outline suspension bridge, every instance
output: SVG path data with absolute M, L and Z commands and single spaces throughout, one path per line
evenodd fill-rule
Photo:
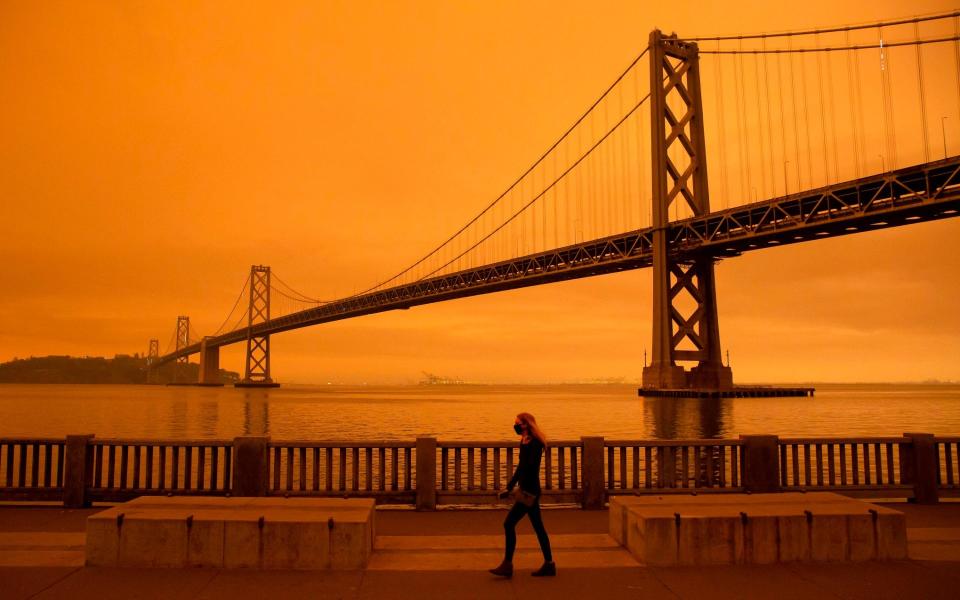
M 175 332 L 162 355 L 158 339 L 151 340 L 148 361 L 152 371 L 167 363 L 185 363 L 199 353 L 199 384 L 218 385 L 219 348 L 233 343 L 247 344 L 243 386 L 275 386 L 270 369 L 270 337 L 285 331 L 397 309 L 631 269 L 653 268 L 652 359 L 643 369 L 643 394 L 685 395 L 751 393 L 734 385 L 731 368 L 722 362 L 714 263 L 760 249 L 955 217 L 960 209 L 960 139 L 948 140 L 947 124 L 960 125 L 960 11 L 880 22 L 810 30 L 689 38 L 652 31 L 647 46 L 580 117 L 525 171 L 463 227 L 411 264 L 363 291 L 339 299 L 321 300 L 295 290 L 267 266 L 255 265 L 220 328 L 200 336 L 187 316 L 178 316 Z

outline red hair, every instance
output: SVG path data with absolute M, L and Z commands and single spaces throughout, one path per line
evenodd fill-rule
M 532 414 L 525 412 L 517 414 L 517 419 L 526 424 L 528 433 L 540 441 L 545 447 L 547 444 L 547 437 L 537 423 L 535 418 Z

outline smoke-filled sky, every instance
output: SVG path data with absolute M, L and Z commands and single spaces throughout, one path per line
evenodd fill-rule
M 46 354 L 100 355 L 145 352 L 150 337 L 168 343 L 178 314 L 188 314 L 201 334 L 216 329 L 231 307 L 252 263 L 267 264 L 292 286 L 319 299 L 345 296 L 403 268 L 458 228 L 500 193 L 584 110 L 645 45 L 653 27 L 686 35 L 767 31 L 863 22 L 949 10 L 948 2 L 581 2 L 358 3 L 354 2 L 171 2 L 5 2 L 0 5 L 0 237 L 0 360 Z M 721 336 L 738 382 L 960 380 L 960 218 L 750 253 L 716 266 Z M 638 378 L 651 337 L 651 272 L 641 270 L 448 302 L 284 333 L 272 339 L 274 377 L 285 382 L 415 382 L 426 371 L 473 381 L 569 381 L 613 377 Z M 930 147 L 937 150 L 941 133 L 952 155 L 960 153 L 960 115 L 931 116 Z M 224 348 L 220 365 L 242 371 L 242 347 Z

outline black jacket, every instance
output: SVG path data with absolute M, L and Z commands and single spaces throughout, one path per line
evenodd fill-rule
M 519 482 L 520 489 L 529 493 L 537 495 L 541 494 L 540 473 L 540 467 L 544 446 L 536 437 L 532 437 L 528 443 L 520 445 L 519 459 L 516 470 L 508 484 L 507 489 L 511 490 Z

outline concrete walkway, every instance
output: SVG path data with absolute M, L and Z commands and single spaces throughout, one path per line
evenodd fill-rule
M 679 598 L 931 598 L 957 598 L 960 592 L 960 503 L 925 507 L 893 503 L 891 506 L 907 513 L 911 560 L 889 563 L 843 564 L 796 564 L 764 566 L 648 568 L 639 564 L 607 536 L 607 513 L 566 509 L 544 510 L 560 574 L 554 579 L 534 579 L 528 574 L 541 563 L 540 551 L 527 521 L 521 523 L 515 575 L 511 580 L 497 580 L 485 572 L 500 560 L 502 510 L 473 510 L 421 513 L 405 510 L 378 511 L 376 552 L 364 571 L 322 572 L 82 568 L 85 518 L 97 510 L 66 510 L 56 507 L 0 506 L 0 599 L 125 599 L 304 598 L 465 598 Z

